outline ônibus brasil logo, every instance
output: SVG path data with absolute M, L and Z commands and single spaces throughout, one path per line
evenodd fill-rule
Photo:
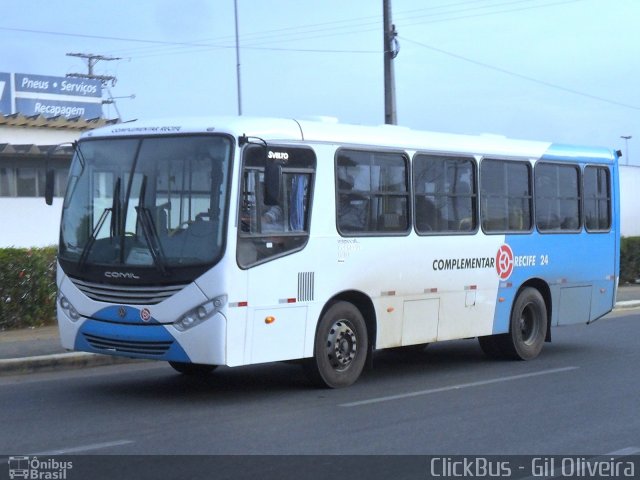
M 509 278 L 513 270 L 514 264 L 514 256 L 512 251 L 509 245 L 503 244 L 499 249 L 496 256 L 496 268 L 498 275 L 501 280 L 505 280 Z

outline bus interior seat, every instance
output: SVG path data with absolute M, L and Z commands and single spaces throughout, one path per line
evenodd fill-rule
M 473 228 L 473 221 L 472 217 L 466 217 L 462 219 L 461 219 L 458 226 L 458 230 L 461 231 L 471 231 Z
M 520 231 L 524 229 L 524 215 L 522 209 L 509 210 L 508 221 L 508 229 L 513 230 Z
M 379 228 L 382 230 L 392 230 L 394 231 L 403 230 L 406 228 L 407 224 L 405 216 L 400 214 L 394 213 L 384 213 L 379 216 L 378 221 Z

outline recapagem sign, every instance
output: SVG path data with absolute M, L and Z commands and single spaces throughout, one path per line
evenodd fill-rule
M 18 113 L 28 116 L 33 115 L 41 115 L 49 118 L 59 116 L 69 118 L 93 119 L 102 117 L 102 86 L 99 80 L 80 79 L 61 77 L 41 76 L 43 75 L 0 73 L 0 86 L 4 85 L 4 92 L 0 92 L 0 111 L 5 114 Z

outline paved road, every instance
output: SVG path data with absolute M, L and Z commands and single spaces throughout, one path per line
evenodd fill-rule
M 297 365 L 275 364 L 230 369 L 222 368 L 206 380 L 182 377 L 163 364 L 138 364 L 0 378 L 0 403 L 3 407 L 3 420 L 0 432 L 0 455 L 68 453 L 126 454 L 340 454 L 522 454 L 605 454 L 622 450 L 640 452 L 640 385 L 638 381 L 640 314 L 639 310 L 621 311 L 590 326 L 574 326 L 553 330 L 554 342 L 546 345 L 540 358 L 532 362 L 486 361 L 475 340 L 448 342 L 430 346 L 423 354 L 408 356 L 394 351 L 376 356 L 375 367 L 351 388 L 331 391 L 311 388 Z

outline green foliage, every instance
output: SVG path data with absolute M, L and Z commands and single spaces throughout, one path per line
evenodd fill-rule
M 0 249 L 0 330 L 14 329 L 55 324 L 55 307 L 57 291 L 56 284 L 56 246 L 37 249 L 24 249 L 10 248 Z M 640 277 L 640 237 L 622 237 L 621 244 L 620 277 L 621 283 L 633 282 Z
M 0 330 L 41 326 L 55 323 L 55 303 L 57 291 L 56 284 L 56 247 L 26 249 L 10 248 L 0 249 Z
M 629 282 L 633 282 L 640 277 L 640 237 L 624 237 L 621 239 L 620 278 L 621 283 Z

